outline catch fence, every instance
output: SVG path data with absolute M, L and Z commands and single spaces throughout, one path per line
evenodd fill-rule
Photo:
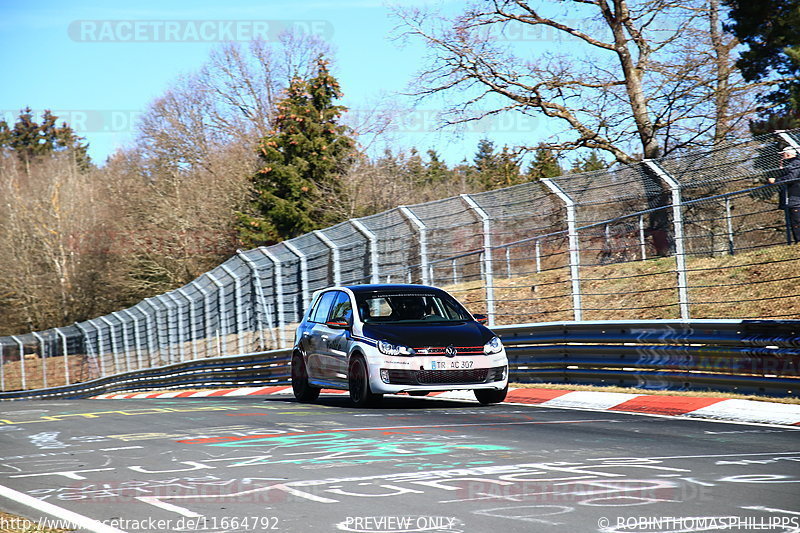
M 800 290 L 797 286 L 800 246 L 788 246 L 785 212 L 777 208 L 780 186 L 768 184 L 768 178 L 782 175 L 780 152 L 786 146 L 800 147 L 800 129 L 724 144 L 707 152 L 679 154 L 618 169 L 562 176 L 498 190 L 406 206 L 346 222 L 271 246 L 240 252 L 187 285 L 108 315 L 50 330 L 0 338 L 0 391 L 53 387 L 199 359 L 290 347 L 294 329 L 315 290 L 334 285 L 373 283 L 421 283 L 444 287 L 474 311 L 488 314 L 491 326 L 539 322 L 660 319 L 664 320 L 800 318 Z

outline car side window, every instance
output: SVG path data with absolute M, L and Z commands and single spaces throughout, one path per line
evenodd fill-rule
M 327 318 L 338 293 L 338 291 L 331 291 L 323 294 L 320 299 L 311 317 L 311 322 L 323 323 L 327 321 Z
M 352 307 L 349 295 L 344 292 L 337 292 L 336 300 L 334 301 L 329 320 L 333 322 L 352 324 Z

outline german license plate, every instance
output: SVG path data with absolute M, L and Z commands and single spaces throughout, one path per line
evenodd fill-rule
M 466 369 L 470 369 L 474 368 L 474 361 L 470 359 L 454 359 L 450 360 L 436 360 L 430 361 L 430 370 L 445 370 Z

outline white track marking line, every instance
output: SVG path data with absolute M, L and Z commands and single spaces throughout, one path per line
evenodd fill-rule
M 0 485 L 0 496 L 4 497 L 47 514 L 71 523 L 74 525 L 86 530 L 97 533 L 126 533 L 124 531 L 105 524 L 101 522 L 38 499 L 4 486 Z

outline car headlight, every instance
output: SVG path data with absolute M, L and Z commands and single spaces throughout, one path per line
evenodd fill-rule
M 502 343 L 499 338 L 495 336 L 489 341 L 484 345 L 483 349 L 485 354 L 495 354 L 500 352 L 504 349 Z
M 380 352 L 386 355 L 395 356 L 410 356 L 415 354 L 414 349 L 407 346 L 401 345 L 395 345 L 385 341 L 378 341 L 378 348 Z

